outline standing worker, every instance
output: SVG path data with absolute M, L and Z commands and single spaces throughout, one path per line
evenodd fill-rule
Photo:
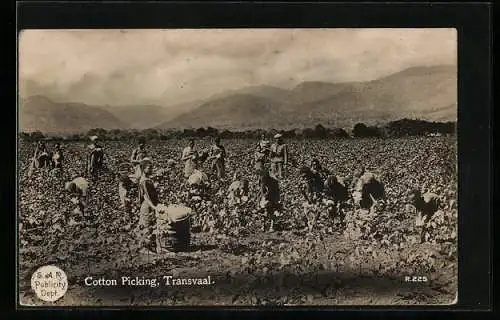
M 134 167 L 134 175 L 131 177 L 133 182 L 134 181 L 138 183 L 142 175 L 141 169 L 141 165 L 140 165 L 143 159 L 144 159 L 148 156 L 146 151 L 145 148 L 145 141 L 144 137 L 139 139 L 138 147 L 132 151 L 132 155 L 131 156 L 130 161 Z
M 60 144 L 58 143 L 56 143 L 54 153 L 53 151 L 52 160 L 52 165 L 53 169 L 57 169 L 57 168 L 61 169 L 62 167 L 62 162 L 64 161 L 64 157 L 62 149 Z
M 260 174 L 263 169 L 264 171 L 264 168 L 265 164 L 269 161 L 270 149 L 270 142 L 266 140 L 264 135 L 262 135 L 262 139 L 261 140 L 257 145 L 254 158 L 255 164 L 254 169 L 256 170 L 257 174 Z
M 98 136 L 93 136 L 89 139 L 93 142 L 89 145 L 90 153 L 88 160 L 87 165 L 88 174 L 94 179 L 98 177 L 99 171 L 103 169 L 103 165 L 104 153 L 103 148 L 98 142 Z
M 196 168 L 196 163 L 197 153 L 195 149 L 195 142 L 194 138 L 189 140 L 189 145 L 185 148 L 183 149 L 182 154 L 181 160 L 185 162 L 184 171 L 184 177 L 188 179 Z
M 141 169 L 142 175 L 139 182 L 139 191 L 141 203 L 139 221 L 137 229 L 140 244 L 146 252 L 150 253 L 152 252 L 157 253 L 158 248 L 155 236 L 156 224 L 156 218 L 155 211 L 159 203 L 158 193 L 153 182 L 150 178 L 153 172 L 153 168 L 151 160 L 146 158 L 141 161 Z
M 130 194 L 134 183 L 127 174 L 122 174 L 119 178 L 118 190 L 119 194 L 120 202 L 120 207 L 126 211 L 128 213 L 130 213 L 132 208 L 131 205 L 131 201 Z
M 283 142 L 282 135 L 277 133 L 274 137 L 276 141 L 275 143 L 271 145 L 270 153 L 271 163 L 271 174 L 277 179 L 283 179 L 285 176 L 286 167 L 288 162 L 288 149 L 287 145 Z
M 209 159 L 213 160 L 211 167 L 213 172 L 215 171 L 217 179 L 220 180 L 225 178 L 225 162 L 226 152 L 224 146 L 221 144 L 220 137 L 215 137 L 214 142 L 210 149 L 210 154 Z
M 259 196 L 260 196 L 259 209 L 264 210 L 265 214 L 266 214 L 265 221 L 263 228 L 265 231 L 267 223 L 269 223 L 269 230 L 270 232 L 274 231 L 274 227 L 276 222 L 276 215 L 280 212 L 281 208 L 279 184 L 275 178 L 271 176 L 268 168 L 266 168 L 260 172 L 261 174 Z

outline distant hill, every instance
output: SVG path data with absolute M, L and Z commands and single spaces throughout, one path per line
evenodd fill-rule
M 457 72 L 455 66 L 411 67 L 410 68 L 380 79 L 364 82 L 334 83 L 314 81 L 304 82 L 289 90 L 267 85 L 252 86 L 225 92 L 203 99 L 170 106 L 150 105 L 108 106 L 91 106 L 81 103 L 68 103 L 56 102 L 42 95 L 33 95 L 21 99 L 20 108 L 20 129 L 24 131 L 61 132 L 61 133 L 86 131 L 93 128 L 116 129 L 130 128 L 135 129 L 157 128 L 162 129 L 175 129 L 209 127 L 232 130 L 261 129 L 299 129 L 320 124 L 331 127 L 351 128 L 358 122 L 374 125 L 405 118 L 433 121 L 457 121 Z M 43 88 L 32 88 L 37 84 L 26 81 L 22 95 L 42 91 Z
M 109 106 L 107 105 L 100 108 L 109 112 L 123 122 L 128 124 L 132 129 L 145 129 L 154 127 L 165 121 L 169 120 L 180 113 L 170 114 L 166 108 L 154 105 L 141 105 L 119 106 Z
M 293 94 L 288 90 L 268 85 L 262 85 L 258 86 L 251 86 L 240 89 L 239 90 L 229 91 L 223 94 L 212 97 L 212 98 L 221 98 L 237 94 L 249 95 L 257 97 L 271 100 L 275 102 L 282 103 L 287 103 L 293 101 Z
M 408 117 L 432 121 L 455 121 L 457 116 L 457 75 L 455 66 L 435 66 L 410 68 L 389 76 L 374 81 L 345 83 L 303 82 L 291 90 L 286 90 L 269 86 L 249 87 L 212 98 L 190 111 L 162 124 L 157 128 L 171 128 L 210 127 L 231 129 L 276 128 L 288 129 L 313 126 L 319 123 L 330 126 L 350 128 L 357 122 L 364 122 L 368 124 L 376 124 Z
M 218 98 L 202 104 L 189 112 L 179 115 L 172 120 L 161 125 L 160 128 L 164 129 L 177 128 L 186 128 L 213 127 L 230 129 L 235 127 L 235 123 L 240 128 L 264 127 L 269 125 L 269 118 L 277 118 L 281 112 L 283 112 L 282 106 L 279 102 L 249 94 L 241 94 L 239 93 L 230 95 L 226 97 Z
M 19 106 L 19 127 L 21 131 L 27 132 L 40 131 L 50 133 L 57 133 L 80 132 L 89 130 L 93 128 L 119 129 L 129 126 L 109 112 L 100 108 L 78 103 L 58 103 L 40 95 L 36 95 L 30 97 L 21 99 Z

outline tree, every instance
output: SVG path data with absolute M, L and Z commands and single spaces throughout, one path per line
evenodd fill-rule
M 196 134 L 195 130 L 191 129 L 184 129 L 183 132 L 183 136 L 188 137 L 195 137 L 196 135 Z
M 356 123 L 353 129 L 353 136 L 356 137 L 366 137 L 368 133 L 368 127 L 363 123 Z
M 91 129 L 87 132 L 88 136 L 92 136 L 95 135 L 102 139 L 106 139 L 107 137 L 107 130 L 106 130 L 102 128 L 93 128 L 95 129 Z
M 25 132 L 21 132 L 19 135 L 19 139 L 23 141 L 29 141 L 30 139 L 30 134 Z
M 306 138 L 311 138 L 315 136 L 315 130 L 314 130 L 310 128 L 306 128 L 302 130 L 302 136 Z
M 207 136 L 217 136 L 219 134 L 219 130 L 215 128 L 208 126 L 210 127 L 207 127 L 205 131 Z
M 358 123 L 354 126 L 353 131 L 353 136 L 362 138 L 367 137 L 383 137 L 383 131 L 379 128 L 375 126 L 373 126 L 369 127 L 362 123 Z
M 30 138 L 33 142 L 34 141 L 45 139 L 45 135 L 40 131 L 35 131 L 30 134 Z
M 323 125 L 319 124 L 315 126 L 314 133 L 315 137 L 322 138 L 326 137 L 327 133 L 327 131 Z
M 334 137 L 339 138 L 350 138 L 350 136 L 344 129 L 340 128 L 336 128 L 331 131 L 331 135 Z
M 228 139 L 232 137 L 233 135 L 234 134 L 230 131 L 226 129 L 224 130 L 220 133 L 221 138 L 226 139 Z
M 149 128 L 151 129 L 146 129 L 139 135 L 141 136 L 147 140 L 154 140 L 158 139 L 159 135 L 158 131 L 157 129 Z

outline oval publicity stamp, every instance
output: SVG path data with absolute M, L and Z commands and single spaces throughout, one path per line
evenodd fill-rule
M 31 281 L 31 286 L 38 298 L 44 301 L 50 302 L 54 302 L 64 296 L 67 290 L 68 286 L 68 282 L 67 277 L 64 271 L 57 267 L 52 265 L 49 265 L 38 268 L 32 276 Z

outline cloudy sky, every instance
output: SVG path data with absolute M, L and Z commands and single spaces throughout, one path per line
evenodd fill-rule
M 185 30 L 34 30 L 24 31 L 19 38 L 19 69 L 20 91 L 22 95 L 41 94 L 59 100 L 101 105 L 156 104 L 168 106 L 247 86 L 264 84 L 289 88 L 303 81 L 328 81 L 335 82 L 372 80 L 414 66 L 423 66 L 444 64 L 457 65 L 457 38 L 455 29 L 233 29 Z

